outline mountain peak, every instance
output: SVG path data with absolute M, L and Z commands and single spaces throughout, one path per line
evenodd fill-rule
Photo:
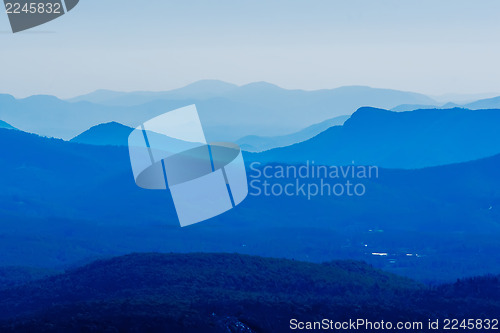
M 368 115 L 370 116 L 375 115 L 377 116 L 383 114 L 394 114 L 394 112 L 384 109 L 366 106 L 364 106 L 359 108 L 352 114 L 351 118 L 356 117 L 362 116 L 365 117 Z
M 117 122 L 113 121 L 105 123 L 102 123 L 92 127 L 93 128 L 126 128 L 128 129 L 129 127 Z
M 40 94 L 38 95 L 32 95 L 21 100 L 24 101 L 41 103 L 54 103 L 63 102 L 63 101 L 55 96 L 49 95 Z
M 258 81 L 260 82 L 255 82 L 251 83 L 241 86 L 241 88 L 246 89 L 274 89 L 278 90 L 279 89 L 284 89 L 277 85 L 263 81 Z
M 109 122 L 107 123 L 103 123 L 92 127 L 88 130 L 82 133 L 74 138 L 70 140 L 71 142 L 87 144 L 98 145 L 126 146 L 129 134 L 131 133 L 133 129 L 117 122 Z

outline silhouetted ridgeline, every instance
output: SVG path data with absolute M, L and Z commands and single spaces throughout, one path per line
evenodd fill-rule
M 262 151 L 277 147 L 283 147 L 307 140 L 317 135 L 330 127 L 342 125 L 350 116 L 340 116 L 325 121 L 306 128 L 298 132 L 282 136 L 247 136 L 237 141 L 243 150 L 248 151 Z M 133 129 L 129 127 L 115 122 L 113 122 L 93 126 L 69 141 L 73 142 L 97 145 L 128 146 L 128 137 Z
M 500 130 L 500 109 L 474 110 L 456 108 L 450 109 L 424 109 L 408 112 L 395 112 L 363 106 L 349 118 L 346 116 L 334 118 L 314 125 L 292 134 L 280 136 L 247 136 L 237 141 L 244 150 L 257 152 L 272 149 L 263 153 L 249 156 L 249 160 L 292 164 L 304 162 L 308 160 L 321 164 L 345 165 L 354 162 L 359 165 L 377 165 L 381 167 L 410 169 L 464 162 L 500 154 L 500 139 L 497 134 Z M 126 145 L 130 129 L 117 123 L 100 124 L 87 130 L 71 141 L 75 142 L 105 145 Z M 228 131 L 219 122 L 217 130 L 224 133 Z M 206 137 L 211 141 L 211 134 Z
M 95 145 L 127 146 L 128 146 L 128 137 L 133 129 L 127 126 L 114 122 L 102 124 L 93 127 L 82 133 L 70 140 L 71 142 L 88 144 Z
M 294 164 L 306 161 L 314 161 L 318 164 L 335 165 L 348 165 L 352 163 L 359 165 L 375 165 L 386 168 L 412 169 L 470 161 L 495 155 L 500 153 L 500 109 L 489 110 L 445 109 L 418 110 L 409 112 L 395 112 L 368 107 L 364 107 L 355 112 L 343 125 L 330 128 L 309 140 L 287 147 L 274 149 L 249 157 L 259 161 Z
M 285 147 L 290 145 L 308 140 L 324 131 L 330 127 L 343 125 L 350 116 L 339 116 L 308 127 L 294 133 L 282 136 L 273 136 L 269 137 L 261 136 L 247 136 L 240 139 L 237 142 L 244 151 L 259 152 L 279 147 Z
M 27 331 L 46 332 L 178 332 L 289 332 L 289 321 L 293 318 L 306 321 L 329 319 L 340 321 L 361 318 L 376 321 L 426 321 L 430 318 L 495 318 L 500 312 L 499 277 L 481 278 L 430 289 L 408 279 L 378 270 L 361 262 L 349 261 L 337 261 L 321 264 L 316 264 L 279 259 L 269 259 L 231 254 L 134 254 L 97 262 L 60 275 L 33 282 L 21 287 L 0 291 L 0 328 L 2 332 L 23 332 Z
M 6 121 L 18 129 L 47 136 L 70 139 L 93 126 L 114 121 L 128 126 L 135 127 L 147 120 L 171 110 L 196 103 L 208 141 L 234 141 L 246 135 L 272 136 L 289 134 L 337 116 L 351 114 L 358 108 L 365 105 L 384 108 L 391 108 L 403 103 L 418 104 L 434 104 L 432 98 L 419 94 L 393 90 L 364 87 L 345 87 L 329 90 L 308 91 L 298 90 L 287 90 L 265 82 L 253 83 L 239 87 L 225 82 L 207 80 L 195 83 L 180 89 L 164 92 L 140 92 L 124 93 L 108 91 L 100 91 L 68 101 L 61 100 L 53 96 L 33 96 L 23 99 L 16 99 L 9 95 L 0 95 L 0 119 Z

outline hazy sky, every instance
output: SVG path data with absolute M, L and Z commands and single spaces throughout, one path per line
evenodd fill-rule
M 0 12 L 0 92 L 13 94 L 19 97 L 42 93 L 68 97 L 102 88 L 117 90 L 164 90 L 179 87 L 200 79 L 218 79 L 238 84 L 260 81 L 267 81 L 288 88 L 312 89 L 333 88 L 344 85 L 359 85 L 415 91 L 430 94 L 500 92 L 500 0 L 469 1 L 451 0 L 226 0 L 180 0 L 176 1 L 158 0 L 139 1 L 117 0 L 80 0 L 80 4 L 70 13 L 54 21 L 24 33 L 11 34 L 6 14 Z

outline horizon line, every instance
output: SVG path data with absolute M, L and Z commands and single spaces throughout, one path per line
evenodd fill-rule
M 187 84 L 186 84 L 169 89 L 149 90 L 145 89 L 122 90 L 118 90 L 106 88 L 97 88 L 93 90 L 64 97 L 56 93 L 45 93 L 25 95 L 20 95 L 7 92 L 0 92 L 0 95 L 8 95 L 13 97 L 17 100 L 20 100 L 37 96 L 50 96 L 66 101 L 80 97 L 98 92 L 106 92 L 130 94 L 137 93 L 163 93 L 183 89 L 198 83 L 207 82 L 216 82 L 235 86 L 235 88 L 239 88 L 256 84 L 266 84 L 288 91 L 297 91 L 310 92 L 330 90 L 331 91 L 344 88 L 367 88 L 377 90 L 387 90 L 419 94 L 433 99 L 438 98 L 438 99 L 453 96 L 467 99 L 467 97 L 472 98 L 486 99 L 500 96 L 500 92 L 470 92 L 466 93 L 450 92 L 439 94 L 429 94 L 416 91 L 395 88 L 381 87 L 359 84 L 354 84 L 342 85 L 335 87 L 314 89 L 296 88 L 284 87 L 274 83 L 266 81 L 254 81 L 242 84 L 238 84 L 218 79 L 200 79 Z

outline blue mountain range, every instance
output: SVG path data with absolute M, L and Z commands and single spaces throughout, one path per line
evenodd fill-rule
M 287 135 L 271 137 L 253 136 L 247 136 L 240 139 L 237 142 L 243 150 L 253 152 L 259 152 L 275 148 L 289 146 L 293 144 L 305 141 L 321 133 L 330 127 L 343 125 L 350 116 L 339 116 L 308 127 L 298 132 Z
M 23 99 L 16 99 L 8 95 L 0 95 L 0 119 L 21 130 L 45 136 L 61 138 L 69 140 L 93 126 L 109 122 L 116 122 L 134 128 L 143 122 L 173 109 L 196 103 L 208 141 L 235 141 L 248 135 L 272 137 L 287 135 L 338 116 L 352 114 L 357 108 L 367 105 L 384 108 L 391 108 L 401 104 L 432 104 L 436 102 L 423 95 L 408 92 L 364 87 L 345 87 L 329 90 L 308 91 L 298 90 L 287 90 L 265 82 L 248 84 L 240 87 L 218 81 L 202 81 L 183 88 L 165 92 L 154 93 L 150 92 L 124 93 L 101 91 L 67 101 L 60 100 L 52 96 L 34 96 Z
M 411 111 L 419 109 L 439 109 L 456 108 L 456 107 L 469 109 L 473 110 L 488 109 L 500 109 L 500 96 L 498 97 L 482 99 L 464 104 L 459 104 L 451 102 L 448 102 L 442 105 L 434 104 L 403 104 L 393 108 L 390 110 L 400 112 L 407 111 Z
M 342 116 L 327 120 L 321 123 L 310 126 L 298 132 L 287 135 L 274 137 L 247 136 L 238 140 L 237 142 L 243 150 L 255 152 L 267 150 L 274 148 L 288 146 L 300 142 L 305 141 L 315 136 L 333 126 L 342 125 L 350 116 Z M 82 143 L 97 145 L 107 145 L 128 146 L 128 137 L 133 129 L 130 127 L 114 122 L 97 125 L 87 130 L 69 141 L 71 142 Z
M 343 125 L 330 128 L 310 140 L 290 146 L 267 151 L 249 158 L 269 163 L 273 162 L 286 163 L 302 163 L 307 160 L 318 164 L 337 165 L 348 165 L 354 163 L 360 165 L 374 165 L 387 168 L 398 168 L 411 169 L 469 161 L 495 155 L 500 153 L 500 115 L 500 110 L 436 109 L 417 110 L 410 112 L 393 112 L 385 110 L 365 107 L 358 110 Z
M 192 227 L 180 229 L 169 191 L 145 191 L 134 184 L 127 147 L 99 146 L 67 142 L 3 128 L 0 132 L 0 140 L 10 144 L 0 146 L 0 171 L 5 175 L 0 190 L 0 252 L 0 266 L 23 266 L 59 269 L 98 258 L 135 252 L 232 252 L 315 261 L 353 258 L 367 261 L 379 267 L 425 281 L 451 280 L 457 277 L 498 272 L 500 224 L 499 168 L 500 154 L 475 161 L 415 170 L 393 170 L 381 168 L 378 178 L 361 180 L 368 192 L 363 197 L 320 196 L 309 199 L 303 196 L 250 196 L 239 206 L 226 214 Z M 246 162 L 259 161 L 261 171 L 276 152 L 285 151 L 284 157 L 289 157 L 289 150 L 314 142 L 314 146 L 341 147 L 340 139 L 347 139 L 345 146 L 356 144 L 358 154 L 364 153 L 363 146 L 374 147 L 380 143 L 380 151 L 405 152 L 404 144 L 414 151 L 418 145 L 403 135 L 414 135 L 417 141 L 426 138 L 431 143 L 437 132 L 451 140 L 438 143 L 437 147 L 447 147 L 457 143 L 457 130 L 461 128 L 461 136 L 488 135 L 497 122 L 498 111 L 431 110 L 403 113 L 374 109 L 360 109 L 343 127 L 334 127 L 303 143 L 258 154 L 245 154 Z M 476 141 L 463 148 L 470 153 L 444 156 L 467 159 L 494 151 L 491 147 L 480 147 Z M 437 151 L 420 155 L 419 163 L 427 165 L 434 163 L 441 154 Z M 296 182 L 291 178 L 271 180 L 276 183 Z M 364 156 L 365 161 L 376 161 L 377 154 Z M 331 184 L 353 179 L 326 179 Z M 248 164 L 249 181 L 256 172 Z M 315 152 L 312 146 L 296 152 Z M 271 164 L 284 166 L 291 165 L 288 161 Z M 304 160 L 296 160 L 297 167 L 303 165 Z M 353 132 L 332 135 L 340 130 Z M 356 134 L 367 134 L 356 141 Z M 372 253 L 387 253 L 382 258 Z
M 433 101 L 421 95 L 359 87 L 352 87 L 310 92 L 284 89 L 265 83 L 256 83 L 240 87 L 226 83 L 206 81 L 166 93 L 114 93 L 102 91 L 66 102 L 51 96 L 35 96 L 19 100 L 7 95 L 0 95 L 0 126 L 0 141 L 10 143 L 0 146 L 0 170 L 4 176 L 0 189 L 0 266 L 21 266 L 15 272 L 43 272 L 63 269 L 99 258 L 136 252 L 235 252 L 316 262 L 335 259 L 360 259 L 382 268 L 427 282 L 448 281 L 456 277 L 499 272 L 500 200 L 498 170 L 500 166 L 500 109 L 471 110 L 462 108 L 442 109 L 421 109 L 410 112 L 395 112 L 373 107 L 361 107 L 349 117 L 333 118 L 337 112 L 347 114 L 366 103 L 391 108 L 401 104 L 433 105 Z M 326 179 L 327 184 L 360 181 L 366 189 L 365 196 L 256 196 L 251 194 L 238 208 L 204 223 L 180 230 L 169 191 L 145 191 L 135 186 L 126 145 L 130 131 L 143 121 L 170 110 L 196 102 L 209 141 L 233 140 L 254 153 L 244 152 L 250 182 L 267 167 L 302 167 L 308 164 L 345 167 L 372 165 L 380 168 L 376 178 L 356 180 L 348 173 L 340 179 Z M 298 180 L 290 176 L 269 181 L 282 186 Z M 314 178 L 305 181 L 319 186 L 322 179 Z M 42 136 L 72 138 L 71 142 Z M 7 130 L 13 126 L 21 130 Z

